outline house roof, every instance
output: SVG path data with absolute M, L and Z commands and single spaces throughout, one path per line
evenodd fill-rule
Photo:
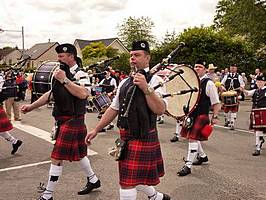
M 13 51 L 17 49 L 15 48 L 3 48 L 5 49 L 0 49 L 0 60 L 1 60 L 7 55 Z
M 59 43 L 57 42 L 49 42 L 45 43 L 40 43 L 36 44 L 30 48 L 30 49 L 25 52 L 26 55 L 30 55 L 32 60 L 38 59 L 38 58 L 50 49 L 55 45 L 59 45 Z
M 120 40 L 117 38 L 109 38 L 107 39 L 90 40 L 87 40 L 77 39 L 76 38 L 75 43 L 76 41 L 79 46 L 81 50 L 88 45 L 93 42 L 103 42 L 105 46 L 108 46 L 116 40 Z

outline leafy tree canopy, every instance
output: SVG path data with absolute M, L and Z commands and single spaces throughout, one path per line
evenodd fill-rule
M 128 49 L 132 48 L 131 47 L 132 42 L 135 40 L 147 40 L 152 46 L 155 42 L 155 37 L 152 33 L 152 28 L 154 27 L 154 23 L 152 21 L 149 17 L 143 17 L 143 16 L 139 18 L 131 17 L 127 18 L 129 19 L 125 19 L 121 25 L 118 25 L 119 32 L 118 33 L 119 38 Z
M 258 49 L 260 45 L 261 46 L 266 45 L 265 41 L 266 41 L 266 0 L 220 0 L 217 5 L 216 10 L 216 15 L 214 19 L 215 27 L 219 29 L 223 29 L 227 32 L 232 35 L 240 35 L 246 38 L 254 43 L 255 45 L 254 47 Z

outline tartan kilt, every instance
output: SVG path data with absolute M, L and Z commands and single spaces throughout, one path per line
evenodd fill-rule
M 181 136 L 186 138 L 189 139 L 197 140 L 202 141 L 208 140 L 208 138 L 204 137 L 201 132 L 204 127 L 208 124 L 210 123 L 209 116 L 205 114 L 203 114 L 198 116 L 194 119 L 194 123 L 191 129 L 187 129 L 183 127 L 182 128 L 180 134 Z
M 254 128 L 253 126 L 253 122 L 252 124 L 253 120 L 253 116 L 251 112 L 250 117 L 250 119 L 249 130 L 259 131 L 263 131 L 263 133 L 266 133 L 266 128 Z
M 223 103 L 222 108 L 226 114 L 227 113 L 230 111 L 234 113 L 238 112 L 239 108 L 239 102 L 237 105 L 231 106 L 225 106 Z
M 148 136 L 144 139 L 132 139 L 127 142 L 127 149 L 125 153 L 125 159 L 118 161 L 119 167 L 119 176 L 120 182 L 119 182 L 122 187 L 127 187 L 140 185 L 156 185 L 160 183 L 159 177 L 162 177 L 164 174 L 164 165 L 160 145 L 157 132 L 154 128 L 153 130 L 149 131 Z M 126 140 L 130 137 L 130 133 L 125 130 L 120 130 L 120 135 L 122 140 Z
M 84 122 L 84 115 L 76 117 L 70 116 L 55 117 L 57 121 L 58 119 L 61 123 L 59 127 L 59 132 L 52 152 L 51 157 L 52 158 L 58 160 L 78 161 L 84 157 L 87 156 L 87 146 L 85 143 L 85 139 L 87 132 L 86 126 Z
M 8 131 L 12 129 L 13 129 L 13 125 L 12 124 L 8 118 L 6 113 L 2 105 L 0 105 L 0 132 L 3 132 Z

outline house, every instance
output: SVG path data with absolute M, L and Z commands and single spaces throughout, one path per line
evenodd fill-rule
M 82 50 L 88 45 L 89 45 L 94 42 L 103 42 L 103 44 L 107 47 L 111 47 L 118 50 L 118 53 L 126 53 L 130 52 L 128 50 L 122 43 L 118 38 L 110 38 L 106 39 L 90 40 L 88 40 L 76 39 L 74 42 L 74 46 L 76 47 L 78 56 L 81 58 L 82 58 Z
M 41 65 L 44 61 L 49 61 L 47 60 L 53 61 L 57 61 L 57 54 L 55 50 L 55 48 L 60 44 L 57 42 L 50 42 L 50 41 L 46 43 L 40 43 L 36 44 L 26 51 L 25 54 L 26 55 L 30 56 L 30 59 L 27 66 L 32 68 L 36 68 Z
M 22 51 L 20 50 L 16 47 L 17 48 L 6 48 L 0 49 L 0 64 L 12 65 L 18 62 L 22 57 Z

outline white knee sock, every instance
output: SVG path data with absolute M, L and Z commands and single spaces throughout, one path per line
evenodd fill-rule
M 198 141 L 198 153 L 200 157 L 205 157 L 206 156 L 205 152 L 204 152 L 200 141 Z
M 5 138 L 5 139 L 13 144 L 15 144 L 17 141 L 17 139 L 12 136 L 8 131 L 4 131 L 6 132 L 1 132 L 0 135 L 1 137 Z
M 176 124 L 176 136 L 179 137 L 180 135 L 181 130 L 182 128 L 182 124 L 178 122 Z
M 81 168 L 85 173 L 87 177 L 88 177 L 90 182 L 93 183 L 97 182 L 98 180 L 97 176 L 95 175 L 90 164 L 90 161 L 89 160 L 86 156 L 80 160 L 79 163 Z
M 196 157 L 198 152 L 198 142 L 196 141 L 194 142 L 189 142 L 188 152 L 186 165 L 187 167 L 191 168 L 192 164 Z
M 238 113 L 231 113 L 231 125 L 234 126 L 235 126 L 235 122 L 237 114 Z
M 225 121 L 225 122 L 229 122 L 230 121 L 229 117 L 229 113 L 224 113 Z
M 145 185 L 140 185 L 136 186 L 136 188 L 137 190 L 142 192 L 146 194 L 148 196 L 149 200 L 162 200 L 163 198 L 163 194 L 159 192 L 156 191 L 154 187 Z
M 46 199 L 47 199 L 51 198 L 53 193 L 55 189 L 56 184 L 58 183 L 59 177 L 62 174 L 63 166 L 59 166 L 51 164 L 50 170 L 49 173 L 49 179 L 47 184 L 46 189 L 43 193 L 42 197 Z
M 120 200 L 136 200 L 137 196 L 137 192 L 136 188 L 128 189 L 121 189 L 120 187 Z
M 261 131 L 257 131 L 255 132 L 256 134 L 256 150 L 260 150 L 261 148 L 261 142 L 260 137 L 263 137 L 263 132 Z

